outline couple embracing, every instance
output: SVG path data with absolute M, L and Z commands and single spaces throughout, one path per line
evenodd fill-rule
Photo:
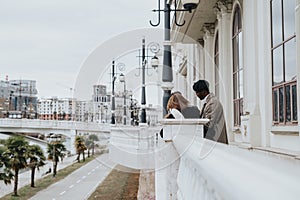
M 197 106 L 191 105 L 189 101 L 185 98 L 184 98 L 180 92 L 176 92 L 172 93 L 169 99 L 167 106 L 168 114 L 164 117 L 167 118 L 183 119 L 186 118 L 206 118 L 210 120 L 204 127 L 204 138 L 208 139 L 222 143 L 228 144 L 228 141 L 226 129 L 226 125 L 224 115 L 223 108 L 219 100 L 215 96 L 214 94 L 209 92 L 209 83 L 205 80 L 200 80 L 193 84 L 193 89 L 198 98 L 202 101 L 203 106 L 200 112 Z

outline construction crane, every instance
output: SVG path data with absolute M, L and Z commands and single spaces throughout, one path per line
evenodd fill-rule
M 67 88 L 70 92 L 70 98 L 73 98 L 73 93 L 74 95 L 75 89 L 74 88 L 69 86 L 62 83 L 58 83 L 58 81 L 56 84 L 62 87 Z

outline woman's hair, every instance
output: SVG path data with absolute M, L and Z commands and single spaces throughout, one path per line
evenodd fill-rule
M 168 101 L 167 106 L 167 110 L 174 109 L 176 109 L 180 111 L 180 112 L 188 106 L 189 102 L 188 100 L 184 98 L 180 92 L 176 92 L 172 93 Z

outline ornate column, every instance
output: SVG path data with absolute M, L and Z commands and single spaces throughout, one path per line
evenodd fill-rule
M 262 135 L 261 124 L 261 117 L 259 96 L 260 86 L 260 81 L 259 75 L 261 72 L 260 68 L 259 63 L 260 50 L 267 48 L 263 43 L 258 42 L 261 37 L 265 34 L 268 34 L 268 32 L 263 32 L 262 34 L 258 34 L 264 29 L 259 27 L 260 26 L 259 22 L 260 20 L 258 16 L 258 6 L 257 1 L 245 1 L 243 5 L 244 6 L 242 19 L 243 17 L 243 35 L 242 42 L 243 56 L 242 54 L 244 69 L 244 78 L 243 83 L 244 97 L 243 110 L 245 115 L 241 117 L 241 130 L 243 142 L 248 143 L 252 146 L 261 146 L 261 139 Z M 266 60 L 269 57 L 265 57 Z
M 161 86 L 164 92 L 163 97 L 163 116 L 167 114 L 166 107 L 167 107 L 167 103 L 171 94 L 171 91 L 173 87 L 173 80 L 172 61 L 172 57 L 170 36 L 171 22 L 170 9 L 171 11 L 170 5 L 167 0 L 165 0 L 165 8 L 166 12 L 164 13 L 164 17 L 165 21 L 164 28 L 165 32 L 164 37 L 164 43 L 163 62 L 162 81 Z
M 270 22 L 271 24 L 270 18 L 264 16 L 270 16 L 270 1 L 261 1 L 257 0 L 256 7 L 256 19 L 257 25 L 256 30 L 260 30 L 260 35 L 256 39 L 258 47 L 256 50 L 257 60 L 257 67 L 259 84 L 258 89 L 258 98 L 260 119 L 261 127 L 260 132 L 261 146 L 270 146 L 270 135 L 272 123 L 272 116 L 273 112 L 272 107 L 272 77 L 271 56 L 271 52 L 270 48 L 271 44 L 271 28 L 266 29 L 266 27 L 271 27 Z M 252 85 L 251 80 L 249 80 L 251 86 Z M 254 78 L 253 76 L 248 78 Z M 268 90 L 264 89 L 268 87 Z
M 231 55 L 232 50 L 231 21 L 232 1 L 218 1 L 216 4 L 216 10 L 218 22 L 219 30 L 219 66 L 220 74 L 219 78 L 220 90 L 220 99 L 222 103 L 224 111 L 226 122 L 229 141 L 233 141 L 233 110 L 232 95 L 233 97 L 232 68 L 232 53 Z
M 214 51 L 214 23 L 208 23 L 203 25 L 203 31 L 205 32 L 204 41 L 204 51 L 205 69 L 205 78 L 210 84 L 210 91 L 214 93 L 214 82 L 215 84 L 214 75 Z

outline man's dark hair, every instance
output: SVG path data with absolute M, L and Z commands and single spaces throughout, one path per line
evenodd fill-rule
M 209 92 L 209 85 L 208 81 L 204 80 L 198 80 L 195 84 L 194 82 L 193 89 L 195 92 L 199 92 L 205 90 L 208 92 Z

